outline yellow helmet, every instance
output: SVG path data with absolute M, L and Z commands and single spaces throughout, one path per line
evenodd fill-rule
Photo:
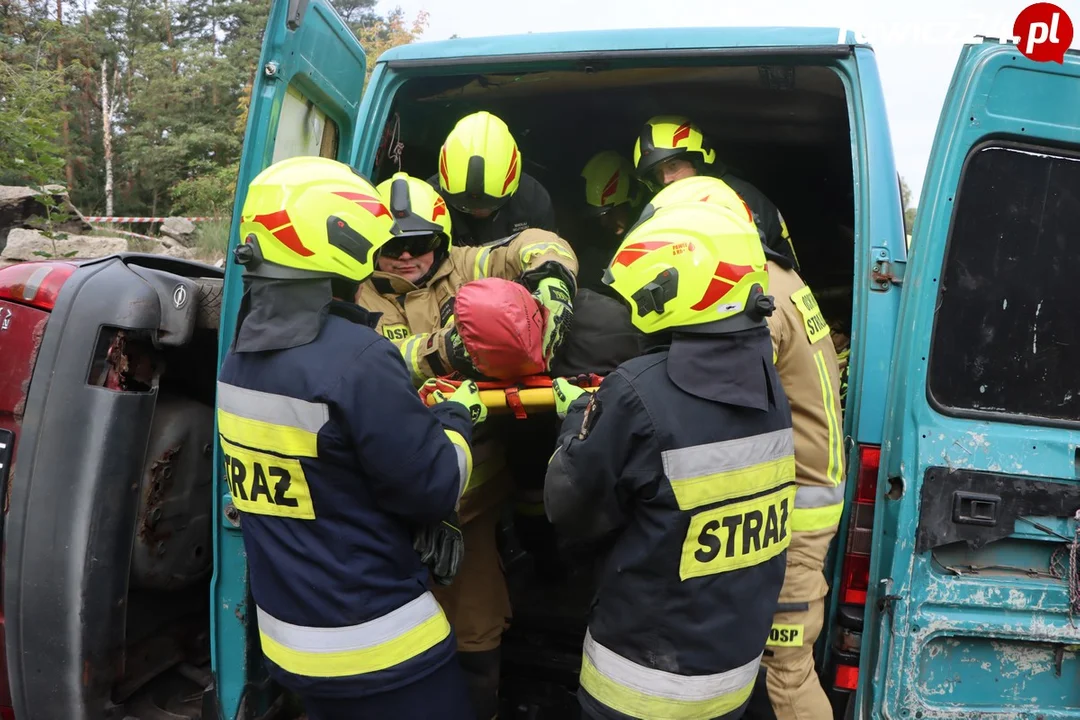
M 610 150 L 595 154 L 585 165 L 581 174 L 585 181 L 585 190 L 586 202 L 594 214 L 601 214 L 616 206 L 628 203 L 634 205 L 639 201 L 642 187 L 638 184 L 633 165 L 619 153 Z
M 239 229 L 241 243 L 234 251 L 237 262 L 245 267 L 245 274 L 270 278 L 299 279 L 336 276 L 359 282 L 372 275 L 376 252 L 395 235 L 395 221 L 373 186 L 348 165 L 327 158 L 303 156 L 280 161 L 263 170 L 249 184 Z
M 517 190 L 521 175 L 521 159 L 517 145 L 506 124 L 499 118 L 485 111 L 478 111 L 459 120 L 447 137 L 440 151 L 438 176 L 443 195 L 451 205 L 464 212 L 476 210 L 495 210 L 506 202 Z
M 753 212 L 740 195 L 721 179 L 703 175 L 698 175 L 678 180 L 664 187 L 652 197 L 641 213 L 634 227 L 646 221 L 654 212 L 663 207 L 677 203 L 691 201 L 709 203 L 730 209 L 738 216 L 755 225 Z
M 385 245 L 381 253 L 391 256 L 398 256 L 405 250 L 415 256 L 438 250 L 448 254 L 452 241 L 452 227 L 451 220 L 445 201 L 429 183 L 404 172 L 398 172 L 377 186 L 377 190 L 382 200 L 388 207 L 397 224 L 397 237 Z
M 714 334 L 735 332 L 762 325 L 773 310 L 772 299 L 767 296 L 769 279 L 763 247 L 754 227 L 727 208 L 701 202 L 683 202 L 664 206 L 626 236 L 605 273 L 604 281 L 629 304 L 633 324 L 645 334 L 674 329 L 683 331 Z
M 634 163 L 639 177 L 648 182 L 650 173 L 659 163 L 674 157 L 684 156 L 698 167 L 714 164 L 717 155 L 698 126 L 684 116 L 670 115 L 662 115 L 650 118 L 643 127 L 634 147 Z

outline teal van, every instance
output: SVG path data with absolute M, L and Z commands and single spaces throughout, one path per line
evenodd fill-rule
M 1033 63 L 1008 43 L 987 37 L 962 47 L 939 122 L 909 252 L 883 90 L 873 49 L 856 33 L 830 28 L 691 28 L 537 34 L 415 43 L 381 55 L 365 89 L 366 53 L 327 0 L 274 0 L 252 96 L 234 211 L 233 244 L 248 181 L 274 161 L 297 155 L 322 155 L 349 163 L 377 183 L 399 169 L 426 178 L 433 174 L 437 149 L 456 118 L 480 108 L 504 117 L 519 142 L 526 169 L 552 192 L 562 235 L 582 243 L 580 169 L 591 154 L 607 147 L 629 154 L 640 123 L 656 113 L 688 114 L 710 135 L 721 159 L 773 199 L 783 212 L 809 283 L 834 331 L 851 337 L 846 400 L 847 509 L 834 546 L 826 624 L 816 649 L 820 677 L 840 718 L 1080 718 L 1080 579 L 1075 575 L 1080 497 L 1080 253 L 1067 243 L 1080 229 L 1080 52 L 1068 52 L 1062 63 Z M 4 617 L 11 704 L 16 718 L 292 718 L 297 710 L 265 677 L 249 598 L 239 516 L 231 504 L 209 429 L 213 377 L 233 335 L 241 295 L 240 268 L 230 261 L 224 272 L 191 263 L 119 256 L 80 266 L 60 263 L 37 279 L 0 272 L 0 320 L 36 344 L 14 424 L 0 432 L 0 473 L 7 498 Z M 584 617 L 522 602 L 504 642 L 504 718 L 567 718 L 573 702 Z M 170 494 L 166 515 L 189 555 L 180 559 L 140 505 L 106 508 L 129 491 L 117 439 L 139 467 L 168 444 L 149 442 L 135 414 L 161 416 L 156 372 L 191 375 L 169 387 L 174 395 L 203 393 L 198 469 L 151 464 L 151 491 Z M 158 294 L 162 317 L 149 345 L 133 330 L 93 347 L 84 363 L 74 333 L 98 329 L 91 313 L 119 313 L 109 327 L 133 328 L 124 308 L 144 297 L 118 290 L 133 277 Z M 60 421 L 87 369 L 104 380 L 91 397 L 95 422 Z M 37 336 L 17 323 L 34 303 L 31 283 L 49 287 L 49 306 L 36 306 Z M 190 291 L 197 294 L 200 316 L 221 301 L 220 322 L 201 323 L 185 306 Z M 10 479 L 4 442 L 22 443 Z M 64 520 L 54 519 L 57 487 L 67 492 Z M 167 367 L 137 362 L 157 351 L 173 359 Z M 72 475 L 56 475 L 66 458 L 84 458 Z M 112 373 L 107 361 L 147 351 Z

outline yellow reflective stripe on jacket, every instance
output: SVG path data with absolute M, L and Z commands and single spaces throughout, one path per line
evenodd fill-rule
M 421 383 L 426 379 L 421 370 L 420 366 L 419 355 L 422 343 L 426 341 L 431 333 L 421 333 L 410 336 L 400 347 L 401 352 L 415 384 Z
M 472 476 L 472 465 L 473 463 L 471 449 L 469 445 L 462 435 L 456 431 L 449 429 L 443 429 L 446 435 L 453 445 L 457 458 L 459 477 L 459 488 L 458 497 L 460 498 L 470 486 L 470 480 Z
M 295 458 L 288 458 L 235 445 L 219 434 L 219 440 L 223 455 L 226 480 L 236 508 L 243 512 L 302 520 L 316 520 L 316 514 L 305 472 L 299 460 Z
M 396 610 L 369 622 L 347 627 L 307 627 L 290 624 L 272 617 L 261 608 L 256 607 L 262 650 L 266 657 L 287 672 L 309 677 L 344 677 L 369 673 L 396 666 L 430 649 L 449 636 L 450 626 L 442 610 L 432 594 L 427 592 Z
M 317 434 L 330 417 L 327 404 L 306 401 L 283 395 L 250 390 L 219 381 L 217 385 L 217 416 L 219 433 L 232 442 L 251 448 L 269 450 L 277 454 L 298 457 L 317 457 Z
M 811 532 L 835 527 L 839 523 L 843 510 L 845 483 L 832 487 L 808 486 L 799 487 L 796 493 L 795 508 L 792 519 L 792 532 Z
M 557 243 L 549 242 L 538 242 L 524 245 L 519 249 L 519 255 L 520 261 L 523 267 L 527 267 L 533 258 L 548 253 L 554 254 L 565 258 L 572 261 L 577 259 L 566 248 Z
M 488 277 L 490 270 L 490 258 L 493 247 L 483 247 L 476 255 L 474 263 L 474 279 L 480 279 Z
M 828 438 L 829 452 L 828 467 L 826 477 L 835 485 L 839 485 L 843 480 L 843 446 L 842 429 L 838 416 L 836 405 L 833 401 L 834 396 L 830 378 L 822 350 L 818 350 L 813 356 L 817 367 L 822 394 L 823 403 L 828 427 Z
M 795 480 L 794 441 L 791 428 L 754 436 L 666 451 L 662 452 L 662 462 L 680 509 L 687 510 L 733 498 L 771 490 Z
M 728 572 L 761 564 L 775 557 L 787 549 L 791 541 L 794 510 L 795 486 L 793 482 L 778 490 L 750 499 L 724 505 L 692 515 L 681 553 L 679 572 L 681 580 Z
M 709 720 L 737 709 L 747 700 L 753 689 L 761 659 L 760 655 L 744 665 L 727 672 L 700 676 L 686 676 L 638 665 L 596 642 L 587 630 L 585 639 L 580 681 L 581 685 L 595 700 L 616 711 L 635 718 L 664 718 L 668 720 Z

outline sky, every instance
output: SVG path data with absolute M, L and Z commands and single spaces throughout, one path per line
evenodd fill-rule
M 382 0 L 380 11 L 399 5 L 410 19 L 425 9 L 431 20 L 423 40 L 442 40 L 456 34 L 463 37 L 572 30 L 660 27 L 780 25 L 846 27 L 863 33 L 875 49 L 884 88 L 897 167 L 913 192 L 912 205 L 917 203 L 940 111 L 961 46 L 975 34 L 1010 38 L 1014 19 L 1030 2 L 1011 0 L 904 0 L 890 3 L 879 0 L 689 0 L 544 0 Z M 1076 23 L 1080 26 L 1080 0 L 1054 0 Z M 1071 47 L 1080 49 L 1080 37 L 1074 37 Z

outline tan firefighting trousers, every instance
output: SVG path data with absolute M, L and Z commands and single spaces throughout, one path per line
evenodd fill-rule
M 432 591 L 442 607 L 456 635 L 457 647 L 460 652 L 482 652 L 498 648 L 512 614 L 509 593 L 496 541 L 498 521 L 514 485 L 505 465 L 505 450 L 501 443 L 492 438 L 477 443 L 473 450 L 473 482 L 478 484 L 463 496 L 458 513 L 464 540 L 464 556 L 456 576 L 450 585 L 434 585 Z
M 821 531 L 794 534 L 789 552 L 784 585 L 780 597 L 780 607 L 775 616 L 763 659 L 770 702 L 778 720 L 832 720 L 832 708 L 817 675 L 813 653 L 815 643 L 823 628 L 824 598 L 828 586 L 823 574 L 824 556 L 836 529 L 832 528 Z

